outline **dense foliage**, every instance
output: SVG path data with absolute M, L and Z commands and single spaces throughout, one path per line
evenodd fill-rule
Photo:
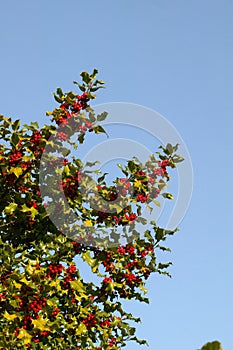
M 171 200 L 173 196 L 165 191 L 169 177 L 167 169 L 175 167 L 182 158 L 175 154 L 177 147 L 169 144 L 161 149 L 157 159 L 153 154 L 144 165 L 136 158 L 129 160 L 125 166 L 119 165 L 124 176 L 117 178 L 110 186 L 105 183 L 105 174 L 101 174 L 100 170 L 91 170 L 92 164 L 84 164 L 77 158 L 67 159 L 71 148 L 78 149 L 85 139 L 86 133 L 106 133 L 100 122 L 106 118 L 107 112 L 96 116 L 89 103 L 95 98 L 94 92 L 103 86 L 104 82 L 96 79 L 97 69 L 91 75 L 86 72 L 81 73 L 82 84 L 75 82 L 81 91 L 81 96 L 73 92 L 64 93 L 60 87 L 54 95 L 59 106 L 47 114 L 51 119 L 51 123 L 40 128 L 36 122 L 21 126 L 20 121 L 0 116 L 0 198 L 0 276 L 1 280 L 0 291 L 0 349 L 121 349 L 129 341 L 133 340 L 141 344 L 147 343 L 137 338 L 132 323 L 141 321 L 122 309 L 121 300 L 128 299 L 147 302 L 145 283 L 151 273 L 168 274 L 167 269 L 171 263 L 162 263 L 156 261 L 156 250 L 170 251 L 160 243 L 177 230 L 169 231 L 157 226 L 154 220 L 148 222 L 141 214 L 144 207 L 151 211 L 150 204 L 160 205 L 157 197 L 162 196 Z M 78 259 L 82 259 L 99 278 L 100 283 L 86 282 L 78 265 Z M 76 213 L 80 221 L 71 225 L 66 220 L 70 210 Z M 61 220 L 63 229 L 53 223 Z M 54 184 L 54 174 L 57 174 L 57 183 Z M 126 243 L 120 243 L 123 236 Z

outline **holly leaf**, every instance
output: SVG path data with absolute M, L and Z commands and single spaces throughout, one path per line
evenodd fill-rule
M 11 139 L 11 144 L 15 146 L 17 145 L 20 139 L 18 135 L 15 133 L 13 133 Z
M 84 335 L 82 334 L 87 333 L 87 329 L 84 323 L 80 323 L 77 329 L 76 330 L 76 335 Z
M 46 326 L 48 321 L 48 319 L 44 319 L 40 318 L 38 319 L 33 320 L 32 318 L 32 324 L 37 328 L 42 331 L 49 331 L 50 329 L 50 328 Z
M 10 170 L 11 174 L 12 172 L 16 175 L 17 179 L 23 172 L 23 169 L 19 167 L 11 167 Z
M 9 204 L 9 205 L 5 207 L 4 212 L 4 213 L 8 214 L 12 214 L 14 212 L 18 205 L 16 203 L 13 203 Z
M 85 286 L 83 284 L 80 280 L 74 280 L 76 281 L 71 281 L 70 284 L 72 288 L 73 289 L 79 292 L 84 293 L 86 292 Z
M 168 193 L 163 193 L 162 196 L 167 199 L 174 200 L 174 198 L 172 194 Z
M 220 342 L 219 341 L 215 341 L 213 342 L 209 342 L 204 345 L 201 349 L 202 350 L 222 350 L 222 347 Z
M 93 225 L 92 221 L 90 220 L 86 220 L 85 222 L 84 220 L 83 226 L 86 227 L 92 227 Z
M 23 341 L 25 345 L 29 343 L 30 343 L 32 337 L 26 330 L 22 328 L 19 333 L 17 337 L 19 339 L 23 339 Z
M 91 265 L 91 267 L 95 265 L 95 259 L 91 258 L 90 253 L 89 251 L 85 251 L 87 252 L 83 252 L 82 255 L 83 260 L 87 262 L 90 267 Z
M 4 314 L 3 313 L 4 318 L 5 318 L 11 321 L 15 319 L 16 317 L 17 319 L 17 315 L 13 314 L 9 314 L 6 310 Z
M 97 116 L 97 121 L 101 121 L 105 120 L 108 114 L 107 112 L 104 112 L 98 115 Z

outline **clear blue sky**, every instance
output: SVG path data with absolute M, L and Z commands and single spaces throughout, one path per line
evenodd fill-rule
M 81 71 L 96 67 L 107 84 L 107 89 L 99 93 L 98 103 L 120 101 L 140 104 L 158 111 L 172 123 L 182 136 L 189 150 L 193 162 L 194 186 L 192 201 L 187 214 L 180 225 L 180 232 L 168 242 L 173 251 L 170 257 L 174 264 L 171 270 L 173 278 L 152 276 L 147 285 L 151 302 L 149 306 L 132 303 L 129 309 L 142 318 L 143 322 L 138 328 L 138 335 L 149 340 L 151 350 L 196 350 L 207 341 L 217 339 L 222 342 L 224 350 L 233 350 L 233 260 L 232 247 L 233 243 L 232 228 L 232 175 L 233 49 L 233 0 L 175 0 L 149 0 L 145 1 L 129 0 L 108 1 L 51 0 L 31 1 L 27 0 L 17 1 L 8 0 L 1 3 L 0 20 L 0 113 L 10 116 L 22 118 L 24 122 L 38 120 L 41 124 L 47 121 L 44 111 L 53 109 L 54 103 L 51 94 L 58 86 L 71 89 L 73 80 L 77 80 Z M 127 350 L 144 349 L 129 343 Z

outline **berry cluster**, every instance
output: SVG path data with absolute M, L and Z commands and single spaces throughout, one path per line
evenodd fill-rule
M 116 284 L 114 287 L 114 295 L 118 291 L 120 296 L 124 298 L 128 296 L 132 292 L 134 287 L 138 287 L 142 281 L 142 276 L 146 279 L 150 276 L 151 270 L 145 264 L 141 264 L 141 259 L 145 259 L 148 255 L 154 252 L 154 247 L 152 243 L 147 243 L 144 248 L 140 247 L 136 248 L 133 245 L 129 244 L 118 246 L 116 253 L 104 251 L 105 256 L 102 262 L 105 268 L 106 272 L 110 272 L 110 277 L 106 277 L 102 282 L 101 293 L 105 290 L 106 286 L 109 282 L 115 281 L 117 283 L 124 284 L 124 289 L 119 290 Z M 122 267 L 115 265 L 115 253 L 125 256 L 125 260 L 122 263 Z M 95 252 L 95 257 L 99 256 L 98 252 Z M 125 270 L 123 272 L 122 268 Z
M 92 313 L 90 313 L 87 318 L 82 321 L 88 329 L 89 328 L 90 328 L 95 326 L 97 322 L 95 318 L 95 315 Z
M 60 105 L 60 109 L 62 112 L 59 118 L 55 120 L 58 125 L 62 124 L 66 125 L 67 124 L 69 119 L 72 115 L 77 114 L 82 110 L 86 109 L 88 106 L 87 102 L 88 104 L 89 99 L 87 95 L 87 92 L 85 92 L 81 95 L 77 95 L 76 97 L 76 101 L 73 104 L 63 103 Z
M 23 319 L 23 324 L 22 328 L 26 329 L 27 330 L 31 330 L 33 328 L 32 321 L 32 316 L 30 315 L 25 315 Z
M 15 297 L 16 300 L 19 300 L 19 304 L 17 305 L 20 306 L 16 308 L 16 311 L 20 311 L 24 304 L 23 298 L 21 296 L 17 295 Z
M 103 284 L 108 284 L 106 283 L 112 282 L 112 278 L 107 277 L 103 279 L 105 280 L 102 281 Z
M 29 304 L 28 309 L 30 311 L 35 311 L 33 312 L 38 313 L 41 309 L 42 311 L 42 307 L 45 307 L 47 305 L 46 300 L 46 298 L 45 297 L 39 298 L 37 297 Z
M 117 215 L 119 216 L 114 215 L 113 218 L 116 225 L 120 225 L 124 226 L 128 224 L 132 224 L 137 218 L 137 215 L 134 213 L 127 214 L 128 209 L 125 209 L 125 212 L 127 212 L 123 215 Z
M 62 131 L 61 131 L 57 133 L 57 136 L 60 141 L 66 141 L 68 137 L 68 134 Z
M 128 283 L 128 285 L 132 285 L 133 283 L 138 284 L 141 282 L 141 278 L 140 278 L 134 274 L 132 273 L 125 273 L 124 276 Z
M 66 270 L 66 271 L 68 274 L 72 274 L 76 272 L 76 266 L 74 265 L 70 265 Z
M 32 147 L 31 145 L 31 149 L 34 150 L 36 149 L 36 146 L 40 145 L 42 137 L 42 135 L 40 131 L 39 130 L 35 130 L 35 132 L 34 130 L 30 139 L 30 143 L 34 144 L 33 145 Z
M 131 185 L 128 179 L 126 178 L 121 178 L 120 177 L 119 182 L 117 186 L 117 191 L 121 194 L 125 196 L 127 194 L 131 187 Z
M 57 152 L 55 142 L 47 142 L 52 134 L 57 139 L 60 148 L 62 142 L 73 143 L 69 137 L 74 132 L 79 132 L 78 139 L 79 143 L 83 143 L 86 131 L 103 132 L 103 128 L 94 124 L 104 119 L 104 114 L 96 117 L 91 108 L 87 108 L 87 113 L 81 112 L 88 107 L 88 101 L 93 98 L 92 92 L 97 91 L 99 82 L 94 82 L 95 70 L 92 76 L 83 75 L 85 84 L 79 86 L 83 94 L 77 96 L 72 92 L 64 94 L 61 89 L 56 91 L 59 107 L 49 114 L 53 116 L 56 125 L 44 126 L 41 130 L 37 130 L 36 123 L 19 131 L 18 122 L 7 130 L 5 117 L 0 131 L 4 140 L 10 140 L 11 150 L 0 145 L 0 160 L 2 167 L 4 197 L 2 199 L 4 213 L 2 229 L 4 244 L 9 244 L 3 255 L 2 264 L 4 268 L 0 274 L 0 281 L 3 285 L 0 295 L 0 306 L 3 318 L 2 337 L 13 346 L 31 349 L 55 347 L 61 339 L 60 346 L 68 349 L 74 348 L 94 348 L 100 350 L 108 348 L 118 348 L 124 343 L 124 339 L 136 339 L 128 322 L 131 318 L 118 306 L 117 297 L 145 300 L 141 294 L 145 281 L 152 271 L 161 270 L 155 259 L 153 241 L 156 248 L 159 240 L 155 234 L 156 241 L 149 233 L 144 238 L 112 249 L 97 247 L 92 244 L 95 230 L 90 224 L 102 223 L 114 233 L 118 225 L 131 225 L 128 231 L 134 233 L 134 222 L 144 223 L 140 215 L 141 203 L 149 203 L 158 196 L 166 184 L 163 178 L 169 178 L 166 166 L 176 167 L 168 147 L 165 156 L 159 155 L 160 162 L 154 158 L 143 165 L 130 160 L 123 173 L 125 177 L 115 179 L 113 186 L 107 187 L 103 177 L 98 179 L 98 196 L 94 190 L 83 196 L 80 190 L 91 182 L 84 177 L 85 173 L 79 165 L 79 161 L 74 159 L 74 166 L 66 159 L 51 159 L 47 168 L 49 177 L 49 171 L 67 164 L 61 182 L 56 184 L 73 203 L 77 210 L 83 210 L 81 217 L 85 227 L 85 239 L 82 235 L 74 242 L 70 242 L 69 237 L 59 240 L 57 236 L 65 232 L 58 232 L 47 216 L 42 206 L 37 176 L 40 166 L 40 157 L 46 145 L 53 153 Z M 93 272 L 101 275 L 104 269 L 103 279 L 101 284 L 85 283 L 85 289 L 79 281 L 80 276 L 73 262 L 74 254 L 82 254 L 82 258 L 91 266 Z M 81 334 L 74 328 L 81 323 L 88 328 L 86 335 Z M 16 255 L 17 250 L 9 250 L 10 243 L 15 247 L 19 244 L 22 248 L 22 258 Z M 60 216 L 62 206 L 62 202 L 55 203 L 55 215 Z M 89 201 L 90 197 L 91 208 L 99 209 L 88 209 L 83 206 L 83 201 Z M 123 321 L 112 316 L 118 311 L 123 317 Z M 4 205 L 9 206 L 13 203 L 12 209 L 4 210 Z M 100 196 L 105 199 L 106 205 L 101 205 Z M 11 344 L 12 334 L 16 337 L 15 344 Z M 41 246 L 37 238 L 43 236 Z M 113 207 L 115 212 L 107 210 Z M 83 238 L 89 242 L 83 244 Z M 19 267 L 25 269 L 22 274 Z M 51 199 L 56 198 L 52 192 Z M 4 313 L 7 308 L 9 313 Z
M 12 151 L 11 152 L 9 156 L 9 164 L 13 167 L 17 166 L 20 161 L 22 160 L 23 154 L 22 152 L 17 149 L 16 149 Z
M 56 307 L 55 307 L 52 313 L 52 314 L 55 318 L 60 311 L 60 309 Z
M 60 189 L 63 190 L 66 197 L 74 200 L 78 195 L 78 190 L 80 186 L 80 183 L 83 177 L 81 171 L 77 171 L 73 176 L 67 177 L 65 178 L 67 179 L 62 180 L 60 184 Z
M 138 193 L 137 196 L 137 201 L 143 203 L 145 203 L 148 199 L 148 194 L 144 194 Z
M 117 338 L 113 337 L 108 341 L 108 345 L 110 348 L 116 345 L 116 339 Z
M 75 280 L 76 278 L 74 274 L 75 274 L 76 270 L 76 266 L 74 265 L 70 265 L 66 270 L 66 274 L 69 275 L 65 277 L 64 280 L 64 288 L 66 289 L 70 289 L 70 282 Z
M 61 274 L 64 268 L 62 264 L 51 264 L 48 266 L 48 270 L 49 270 L 46 275 L 46 279 L 53 279 L 57 274 Z
M 100 326 L 103 327 L 108 327 L 112 324 L 111 323 L 109 320 L 105 320 L 101 322 L 100 321 Z

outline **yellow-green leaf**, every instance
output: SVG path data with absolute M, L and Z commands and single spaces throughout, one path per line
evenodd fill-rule
M 30 208 L 31 213 L 31 217 L 34 221 L 35 216 L 38 214 L 38 210 L 33 207 Z
M 9 205 L 5 207 L 4 212 L 8 214 L 12 214 L 15 210 L 17 208 L 17 204 L 16 203 L 13 203 L 9 204 Z
M 27 285 L 29 285 L 30 282 L 24 277 L 19 281 L 25 283 Z
M 95 259 L 91 258 L 90 253 L 90 251 L 85 251 L 87 252 L 83 252 L 82 255 L 83 260 L 87 262 L 91 267 L 95 265 Z
M 9 314 L 6 310 L 4 314 L 3 313 L 4 318 L 8 319 L 9 320 L 13 320 L 18 317 L 16 316 L 18 315 L 13 314 Z
M 17 281 L 13 281 L 13 283 L 17 290 L 18 288 L 20 290 L 22 286 L 21 284 L 16 282 Z
M 50 328 L 46 326 L 46 325 L 48 321 L 48 319 L 44 319 L 40 318 L 41 319 L 32 320 L 32 324 L 37 328 L 43 331 L 46 331 L 44 330 L 49 331 L 50 329 Z
M 84 221 L 83 225 L 86 227 L 92 227 L 93 225 L 92 221 L 91 220 L 88 220 Z
M 87 332 L 87 329 L 85 325 L 86 324 L 80 323 L 77 329 L 76 330 L 76 335 L 82 335 Z
M 25 345 L 29 343 L 30 343 L 32 337 L 26 330 L 22 328 L 19 333 L 17 337 L 19 339 L 23 339 L 23 341 Z
M 33 206 L 31 207 L 27 207 L 26 203 L 25 205 L 24 203 L 21 209 L 22 212 L 31 212 L 31 217 L 34 221 L 35 216 L 38 214 L 37 208 L 36 210 Z
M 74 280 L 76 281 L 71 281 L 70 284 L 72 288 L 73 289 L 79 292 L 85 292 L 85 287 L 81 281 L 79 280 Z
M 139 188 L 143 185 L 142 184 L 139 180 L 135 180 L 134 183 L 134 187 Z
M 11 167 L 10 170 L 11 174 L 13 172 L 17 177 L 17 178 L 23 173 L 23 169 L 19 167 Z
M 50 284 L 51 287 L 56 287 L 56 288 L 59 292 L 61 289 L 60 282 L 58 279 L 57 281 L 53 280 Z

